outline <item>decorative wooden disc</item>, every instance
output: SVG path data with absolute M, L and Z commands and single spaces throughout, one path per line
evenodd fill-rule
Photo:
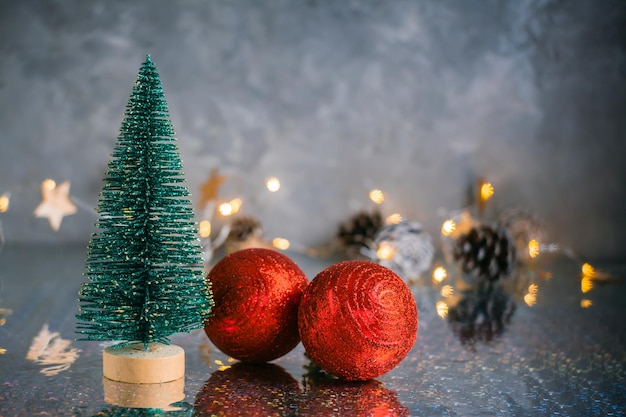
M 184 389 L 184 378 L 180 378 L 174 381 L 157 384 L 141 384 L 113 381 L 105 377 L 103 381 L 105 401 L 110 404 L 126 408 L 156 408 L 163 409 L 172 404 L 181 401 L 185 398 Z
M 103 371 L 104 377 L 114 381 L 143 384 L 153 384 L 174 381 L 184 377 L 185 371 L 185 364 L 184 351 L 181 347 L 174 345 L 167 345 L 159 343 L 152 343 L 148 345 L 148 350 L 144 350 L 144 345 L 139 343 L 123 347 L 108 346 L 103 352 Z

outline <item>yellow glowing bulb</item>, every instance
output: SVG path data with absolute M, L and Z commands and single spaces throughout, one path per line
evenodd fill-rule
M 480 195 L 483 201 L 486 201 L 492 197 L 494 193 L 494 188 L 491 183 L 486 182 L 481 185 L 480 191 Z
M 236 198 L 228 202 L 223 203 L 218 206 L 218 210 L 221 215 L 225 216 L 229 216 L 234 214 L 238 212 L 242 204 L 242 200 L 238 198 Z
M 440 283 L 447 278 L 447 271 L 444 267 L 440 266 L 433 271 L 433 280 L 437 282 L 438 283 Z
M 449 236 L 454 232 L 456 228 L 456 224 L 453 220 L 449 219 L 444 222 L 441 229 L 441 233 L 445 236 Z
M 445 298 L 451 297 L 454 293 L 454 288 L 450 285 L 444 285 L 441 290 L 441 296 Z
M 534 258 L 538 256 L 540 252 L 540 246 L 538 241 L 534 239 L 530 241 L 528 245 L 528 249 L 530 257 Z
M 377 253 L 377 257 L 382 260 L 388 260 L 392 259 L 395 255 L 395 248 L 390 243 L 382 241 L 379 247 L 376 253 Z
M 277 237 L 272 240 L 272 243 L 275 248 L 282 250 L 286 250 L 290 247 L 290 243 L 289 240 L 282 238 Z
M 8 195 L 6 194 L 2 194 L 4 195 L 0 196 L 0 212 L 6 212 L 8 209 L 10 204 L 10 200 Z
M 379 204 L 383 203 L 385 198 L 384 199 L 384 195 L 382 191 L 378 189 L 374 189 L 369 192 L 369 197 L 374 203 Z
M 49 189 L 47 190 L 52 190 L 56 188 L 56 183 L 54 180 L 50 179 L 45 179 L 42 183 L 42 188 Z
M 581 308 L 588 308 L 592 306 L 592 301 L 588 299 L 582 299 L 580 303 Z
M 279 179 L 275 177 L 271 177 L 266 180 L 266 185 L 267 189 L 271 192 L 276 192 L 280 189 L 281 185 Z
M 436 303 L 436 309 L 437 313 L 441 318 L 445 318 L 448 314 L 448 306 L 445 302 L 441 301 L 440 301 Z
M 536 299 L 538 288 L 539 287 L 535 284 L 531 284 L 528 288 L 528 293 L 524 296 L 524 300 L 528 306 L 532 306 L 536 304 Z
M 210 236 L 211 232 L 211 225 L 210 221 L 206 220 L 202 220 L 199 224 L 199 234 L 202 238 L 206 238 Z
M 242 200 L 239 198 L 235 198 L 229 202 L 232 208 L 233 212 L 233 214 L 237 213 L 241 207 L 242 203 Z
M 224 216 L 229 216 L 233 214 L 233 208 L 231 204 L 229 202 L 225 202 L 225 203 L 220 204 L 218 208 L 219 213 Z
M 596 273 L 594 268 L 590 264 L 586 263 L 584 264 L 583 264 L 581 269 L 584 276 L 591 277 L 595 277 Z
M 6 353 L 6 349 L 2 348 L 0 348 L 0 354 L 4 354 Z
M 593 288 L 593 280 L 588 276 L 584 276 L 581 280 L 581 291 L 582 293 L 586 293 L 592 290 Z
M 393 213 L 386 218 L 386 223 L 389 224 L 399 224 L 402 220 L 402 216 L 398 213 Z
M 534 294 L 529 293 L 524 296 L 524 300 L 526 304 L 530 307 L 534 306 L 536 303 L 536 295 Z

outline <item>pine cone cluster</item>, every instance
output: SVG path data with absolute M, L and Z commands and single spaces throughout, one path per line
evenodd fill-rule
M 240 217 L 233 220 L 230 225 L 231 228 L 227 238 L 227 242 L 244 242 L 253 237 L 259 237 L 262 233 L 262 227 L 260 222 L 254 218 L 250 217 Z
M 341 245 L 345 248 L 347 252 L 358 254 L 361 248 L 367 248 L 371 246 L 377 234 L 383 226 L 383 221 L 381 213 L 376 210 L 372 212 L 362 211 L 357 213 L 345 223 L 340 225 L 337 233 L 337 237 Z
M 463 271 L 474 278 L 482 279 L 494 282 L 501 278 L 508 276 L 512 271 L 515 264 L 516 254 L 515 244 L 511 240 L 505 228 L 486 225 L 474 226 L 467 234 L 462 235 L 456 240 L 453 252 L 454 259 L 459 263 Z

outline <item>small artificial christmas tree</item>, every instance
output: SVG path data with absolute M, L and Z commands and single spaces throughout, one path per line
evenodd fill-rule
M 77 331 L 85 336 L 82 340 L 97 340 L 120 341 L 119 349 L 133 345 L 144 354 L 154 349 L 152 345 L 161 343 L 168 345 L 168 335 L 203 327 L 210 314 L 213 304 L 210 282 L 204 280 L 202 254 L 188 192 L 184 182 L 181 163 L 159 76 L 155 66 L 148 55 L 140 70 L 127 106 L 120 134 L 105 176 L 106 183 L 100 196 L 98 210 L 100 217 L 96 224 L 98 229 L 89 243 L 85 274 L 89 280 L 81 286 Z M 129 380 L 122 377 L 117 381 L 132 382 L 165 382 L 153 381 Z M 106 349 L 104 358 L 105 376 L 107 355 Z

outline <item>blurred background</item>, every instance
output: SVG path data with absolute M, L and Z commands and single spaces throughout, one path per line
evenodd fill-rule
M 489 1 L 269 0 L 264 1 L 170 0 L 131 1 L 111 0 L 0 0 L 0 195 L 10 196 L 10 206 L 0 217 L 6 244 L 28 242 L 88 242 L 106 165 L 113 150 L 131 88 L 147 53 L 158 67 L 193 201 L 197 204 L 201 187 L 214 169 L 225 178 L 219 190 L 219 201 L 241 198 L 240 214 L 258 218 L 267 237 L 279 236 L 306 247 L 323 246 L 335 236 L 338 225 L 358 211 L 374 207 L 368 192 L 381 189 L 386 200 L 378 207 L 385 215 L 395 213 L 419 222 L 436 237 L 447 212 L 468 205 L 468 192 L 480 177 L 489 181 L 496 191 L 487 208 L 489 217 L 506 208 L 530 209 L 544 220 L 548 238 L 588 258 L 614 259 L 626 256 L 626 163 L 626 2 L 619 0 L 493 0 Z M 40 184 L 46 178 L 71 182 L 70 194 L 79 211 L 64 218 L 58 232 L 32 213 L 41 200 Z M 270 193 L 265 183 L 270 176 L 280 179 L 280 191 Z

